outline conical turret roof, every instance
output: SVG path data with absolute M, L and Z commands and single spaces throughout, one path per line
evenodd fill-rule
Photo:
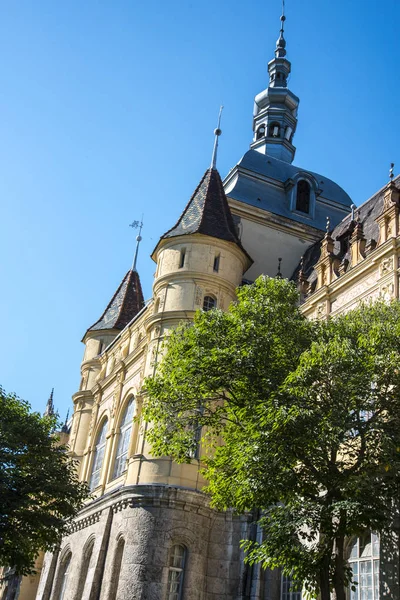
M 221 178 L 217 169 L 213 168 L 209 168 L 205 173 L 186 207 L 175 225 L 162 236 L 160 240 L 190 234 L 202 234 L 237 244 L 249 258 L 251 260 L 249 256 L 242 246 L 236 231 L 232 216 L 224 190 Z
M 108 330 L 113 329 L 122 330 L 138 313 L 144 306 L 144 300 L 139 276 L 136 270 L 130 269 L 126 274 L 114 295 L 99 320 L 94 323 L 87 331 Z

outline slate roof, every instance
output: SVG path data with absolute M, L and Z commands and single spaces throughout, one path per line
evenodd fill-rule
M 99 320 L 90 327 L 88 331 L 106 330 L 113 329 L 122 330 L 136 315 L 144 306 L 144 300 L 139 276 L 136 270 L 130 269 L 126 274 L 114 295 Z
M 242 246 L 237 233 L 219 173 L 216 169 L 209 168 L 205 173 L 196 189 L 176 224 L 160 238 L 163 239 L 179 236 L 198 233 L 220 239 L 237 244 L 248 257 L 252 262 L 252 260 Z
M 381 189 L 362 205 L 355 209 L 355 216 L 359 216 L 360 222 L 367 245 L 377 243 L 379 235 L 379 227 L 376 221 L 377 217 L 382 213 L 383 207 L 383 193 L 388 185 L 384 185 Z M 351 220 L 351 212 L 331 232 L 331 236 L 334 241 L 334 253 L 342 262 L 346 260 L 350 261 L 350 249 L 348 243 L 343 244 L 343 240 L 348 240 L 352 233 L 356 223 Z M 314 267 L 318 260 L 320 255 L 321 240 L 317 242 L 306 251 L 304 255 L 304 264 L 303 269 L 313 292 L 313 285 L 316 281 L 317 277 Z M 298 265 L 292 276 L 292 280 L 297 281 L 300 265 Z M 395 186 L 400 190 L 400 175 L 394 179 Z

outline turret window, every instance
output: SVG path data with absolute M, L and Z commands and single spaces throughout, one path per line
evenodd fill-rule
M 309 214 L 310 210 L 310 201 L 311 191 L 310 184 L 305 180 L 300 180 L 297 185 L 296 206 L 296 210 L 304 213 Z
M 271 123 L 269 127 L 269 137 L 279 137 L 280 135 L 280 127 L 279 123 L 274 122 L 276 123 Z
M 186 249 L 184 248 L 182 249 L 181 249 L 179 261 L 179 268 L 183 268 L 185 263 L 186 251 Z
M 206 311 L 212 310 L 212 309 L 216 307 L 216 299 L 212 296 L 208 295 L 204 297 L 203 304 L 203 310 Z
M 187 552 L 185 546 L 181 545 L 175 545 L 172 549 L 169 567 L 168 578 L 168 591 L 167 600 L 182 600 L 184 573 Z
M 132 430 L 133 417 L 135 405 L 134 399 L 131 398 L 124 412 L 119 431 L 119 436 L 114 468 L 113 478 L 116 478 L 126 471 L 127 465 L 127 460 L 129 444 Z
M 256 137 L 257 139 L 261 139 L 261 138 L 265 137 L 266 133 L 266 131 L 265 124 L 261 124 L 258 128 Z
M 213 269 L 214 272 L 218 272 L 219 271 L 220 259 L 220 254 L 216 254 L 214 258 Z
M 105 451 L 106 441 L 106 437 L 108 421 L 105 420 L 98 434 L 95 448 L 92 466 L 92 471 L 90 481 L 90 488 L 92 492 L 99 484 L 102 467 Z

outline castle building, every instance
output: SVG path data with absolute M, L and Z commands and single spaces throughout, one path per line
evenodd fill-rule
M 80 479 L 88 481 L 94 498 L 82 509 L 56 554 L 45 554 L 39 580 L 15 593 L 14 598 L 45 600 L 300 600 L 301 592 L 290 591 L 290 583 L 277 572 L 269 572 L 244 564 L 239 540 L 259 534 L 252 524 L 253 515 L 237 516 L 212 510 L 202 490 L 204 482 L 199 472 L 199 459 L 194 456 L 190 464 L 176 464 L 169 457 L 154 458 L 146 441 L 146 428 L 132 418 L 141 414 L 143 379 L 154 374 L 164 336 L 181 321 L 192 319 L 196 309 L 227 308 L 235 298 L 236 287 L 263 274 L 274 276 L 281 259 L 283 275 L 298 282 L 304 314 L 311 318 L 323 318 L 349 309 L 365 298 L 399 298 L 399 221 L 400 199 L 397 180 L 393 179 L 355 212 L 350 198 L 340 186 L 326 177 L 293 164 L 296 149 L 293 143 L 297 124 L 299 100 L 286 86 L 292 65 L 287 58 L 283 15 L 274 57 L 268 64 L 269 86 L 255 97 L 251 147 L 222 181 L 215 164 L 219 132 L 217 128 L 213 159 L 175 225 L 162 236 L 151 255 L 156 265 L 152 298 L 145 303 L 136 264 L 128 271 L 100 318 L 88 329 L 83 337 L 84 348 L 80 389 L 73 395 L 74 411 L 68 444 L 72 458 L 77 461 Z M 367 531 L 363 539 L 349 542 L 349 560 L 366 576 L 351 600 L 400 597 L 393 574 L 385 583 L 385 596 L 380 578 L 384 556 L 379 567 L 379 538 Z M 5 591 L 4 600 L 12 598 Z

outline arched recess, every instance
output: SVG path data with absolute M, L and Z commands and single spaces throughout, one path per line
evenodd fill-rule
M 98 426 L 95 438 L 95 443 L 92 452 L 92 463 L 90 479 L 90 490 L 92 491 L 99 485 L 104 459 L 105 449 L 107 440 L 106 438 L 108 427 L 108 417 L 102 417 Z
M 125 539 L 121 535 L 117 540 L 117 542 L 111 571 L 110 590 L 108 600 L 114 600 L 117 598 L 118 588 L 120 578 L 121 568 L 125 545 Z
M 81 564 L 81 568 L 79 576 L 78 585 L 77 590 L 75 596 L 75 600 L 81 600 L 84 592 L 88 573 L 92 557 L 95 540 L 95 536 L 91 535 L 85 544 L 82 554 Z
M 128 454 L 133 427 L 133 420 L 136 410 L 135 396 L 131 395 L 123 405 L 119 415 L 119 422 L 117 436 L 117 441 L 112 475 L 112 479 L 115 479 L 121 475 L 126 471 Z
M 70 569 L 72 557 L 72 553 L 70 548 L 68 545 L 60 554 L 59 562 L 59 566 L 56 579 L 54 593 L 52 596 L 52 600 L 63 600 L 66 594 L 68 586 Z

